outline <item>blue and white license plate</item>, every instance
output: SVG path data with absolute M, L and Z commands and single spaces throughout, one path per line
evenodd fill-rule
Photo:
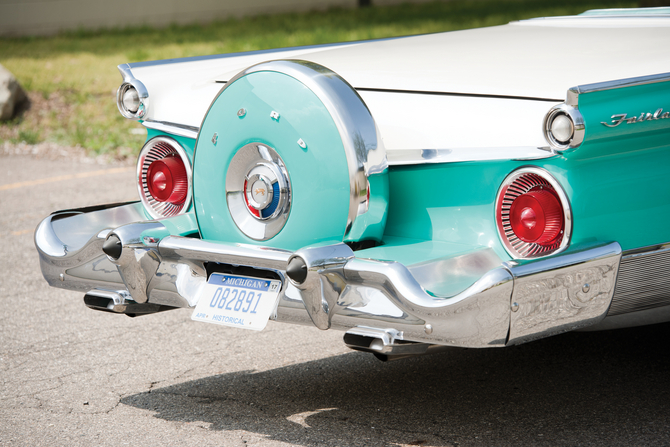
M 281 281 L 216 273 L 212 273 L 205 287 L 192 315 L 193 320 L 259 331 L 265 328 L 270 316 L 276 307 L 281 287 Z

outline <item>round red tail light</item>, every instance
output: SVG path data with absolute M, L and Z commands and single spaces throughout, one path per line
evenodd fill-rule
M 563 227 L 563 217 L 561 204 L 557 196 L 547 188 L 540 185 L 540 189 L 532 190 L 516 198 L 511 205 L 509 214 L 512 231 L 524 242 L 543 244 L 551 243 L 559 236 Z
M 499 192 L 496 207 L 496 221 L 499 233 L 506 249 L 514 258 L 529 258 L 553 254 L 568 245 L 571 228 L 571 219 L 569 206 L 565 195 L 558 182 L 545 171 L 538 168 L 522 168 L 509 175 L 503 183 Z
M 188 189 L 188 182 L 186 170 L 183 162 L 178 158 L 174 156 L 170 156 L 161 160 L 157 160 L 151 163 L 147 171 L 147 180 L 149 192 L 158 202 L 169 202 L 175 204 L 180 204 L 184 202 L 186 198 Z
M 181 145 L 171 138 L 163 137 L 156 137 L 147 142 L 140 152 L 137 169 L 139 191 L 141 200 L 149 214 L 154 218 L 171 217 L 186 211 L 191 201 L 191 190 L 190 186 L 191 170 L 190 160 Z

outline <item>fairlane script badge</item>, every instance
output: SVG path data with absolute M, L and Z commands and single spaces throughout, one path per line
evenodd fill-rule
M 611 123 L 602 122 L 600 123 L 608 127 L 616 127 L 625 122 L 629 124 L 637 123 L 645 121 L 652 121 L 662 119 L 666 119 L 670 118 L 670 112 L 666 112 L 664 113 L 662 108 L 659 108 L 653 113 L 644 112 L 639 116 L 628 117 L 627 114 L 616 114 L 611 116 Z

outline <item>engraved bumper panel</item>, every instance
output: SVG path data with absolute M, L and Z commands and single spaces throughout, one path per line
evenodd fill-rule
M 618 242 L 602 245 L 594 245 L 570 250 L 559 256 L 525 264 L 509 265 L 510 270 L 514 276 L 514 292 L 512 297 L 510 334 L 508 344 L 518 344 L 560 333 L 596 324 L 605 318 L 612 302 L 622 252 Z

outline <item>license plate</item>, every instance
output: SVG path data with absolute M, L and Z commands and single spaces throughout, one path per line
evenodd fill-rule
M 275 309 L 281 287 L 281 281 L 216 273 L 212 273 L 199 299 L 192 316 L 193 320 L 259 331 L 265 328 L 270 316 Z

